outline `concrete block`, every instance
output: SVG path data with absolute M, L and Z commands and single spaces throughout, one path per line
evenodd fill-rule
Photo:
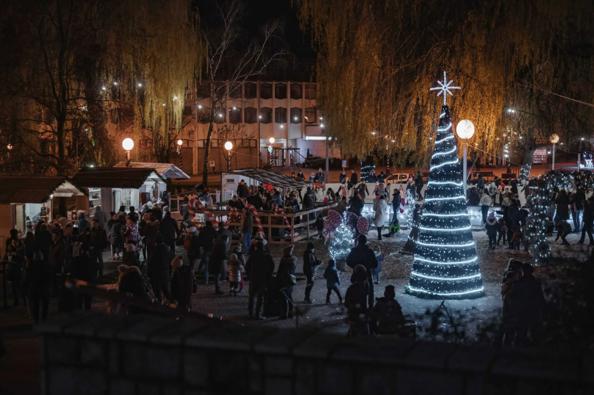
M 206 386 L 209 381 L 210 371 L 210 366 L 207 354 L 199 350 L 185 349 L 183 358 L 183 368 L 184 382 L 189 385 L 195 387 L 202 386 Z
M 354 381 L 355 378 L 353 369 L 346 364 L 322 363 L 319 367 L 319 378 L 317 384 L 318 391 L 327 394 L 345 395 L 354 393 L 355 382 Z
M 48 381 L 49 395 L 60 395 L 64 394 L 75 395 L 104 395 L 108 387 L 106 378 L 102 371 L 94 369 L 69 367 L 56 365 L 48 368 Z
M 107 343 L 103 340 L 96 340 L 92 338 L 83 338 L 80 342 L 80 361 L 82 365 L 87 366 L 93 366 L 91 367 L 101 368 L 107 365 L 108 358 L 107 353 L 108 355 L 107 349 L 108 351 Z
M 461 374 L 434 371 L 423 369 L 399 369 L 395 377 L 396 381 L 397 395 L 458 395 L 464 393 L 464 378 Z
M 46 353 L 47 361 L 50 365 L 56 363 L 75 365 L 79 363 L 80 357 L 80 346 L 79 339 L 74 337 L 68 337 L 60 335 L 46 335 L 45 337 Z
M 292 380 L 289 378 L 276 378 L 272 377 L 266 379 L 265 395 L 289 394 L 293 393 L 292 392 Z
M 266 367 L 266 374 L 274 376 L 288 376 L 292 375 L 293 371 L 293 360 L 288 357 L 266 357 L 265 361 Z

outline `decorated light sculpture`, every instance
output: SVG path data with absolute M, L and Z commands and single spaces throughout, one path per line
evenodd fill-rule
M 354 241 L 355 237 L 354 232 L 348 222 L 347 215 L 346 213 L 341 216 L 338 214 L 340 220 L 337 226 L 332 225 L 335 229 L 329 243 L 329 253 L 332 259 L 339 261 L 346 259 L 354 245 Z M 338 219 L 334 219 L 335 222 L 338 222 Z
M 407 293 L 426 298 L 475 298 L 483 295 L 484 289 L 478 263 L 475 244 L 472 234 L 469 215 L 467 211 L 461 167 L 457 154 L 457 145 L 452 129 L 452 122 L 446 100 L 447 95 L 452 94 L 450 90 L 460 88 L 452 86 L 444 71 L 444 80 L 439 82 L 438 94 L 444 96 L 444 104 L 441 110 L 433 154 L 431 158 L 428 186 L 426 191 L 414 255 L 414 261 L 409 284 L 406 289 Z

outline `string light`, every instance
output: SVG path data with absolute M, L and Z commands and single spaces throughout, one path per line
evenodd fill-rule
M 419 232 L 414 253 L 413 268 L 406 291 L 411 294 L 421 297 L 446 298 L 468 298 L 481 296 L 484 292 L 470 221 L 470 215 L 467 211 L 461 163 L 457 156 L 457 145 L 452 130 L 449 109 L 445 103 L 440 114 L 427 187 L 425 203 L 418 228 Z M 439 90 L 438 95 L 451 95 L 452 84 L 444 73 L 444 82 L 431 90 Z
M 329 253 L 333 260 L 338 260 L 345 259 L 350 252 L 354 244 L 354 240 L 355 236 L 353 231 L 349 225 L 345 214 L 343 214 L 341 221 L 339 225 L 335 230 L 330 242 L 329 247 Z

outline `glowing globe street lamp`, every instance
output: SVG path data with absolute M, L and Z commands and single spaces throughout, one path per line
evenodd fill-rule
M 181 148 L 183 144 L 183 140 L 182 139 L 178 139 L 176 142 L 177 148 L 177 154 L 179 155 L 181 152 Z
M 464 182 L 463 182 L 465 194 L 466 195 L 467 182 L 468 178 L 467 169 L 467 143 L 470 138 L 472 138 L 475 132 L 475 127 L 471 120 L 463 119 L 458 124 L 456 128 L 456 132 L 458 136 L 463 142 L 463 172 Z
M 233 146 L 233 143 L 230 141 L 226 141 L 224 144 L 224 148 L 227 152 L 226 160 L 227 164 L 227 172 L 231 171 L 230 170 L 231 164 L 231 158 Z
M 123 139 L 122 144 L 123 149 L 126 151 L 127 161 L 129 165 L 130 159 L 130 152 L 134 147 L 134 142 L 132 138 L 126 137 L 128 138 Z
M 554 170 L 555 170 L 555 148 L 560 139 L 559 135 L 556 133 L 552 133 L 549 140 L 551 142 L 552 146 L 552 165 L 551 169 Z

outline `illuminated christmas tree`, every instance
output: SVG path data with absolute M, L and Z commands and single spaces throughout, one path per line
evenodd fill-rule
M 530 194 L 528 198 L 528 205 L 530 212 L 526 224 L 526 230 L 525 234 L 534 263 L 538 265 L 545 264 L 551 256 L 551 250 L 546 235 L 550 220 L 548 216 L 548 209 L 550 202 L 547 189 L 541 183 L 540 187 L 534 187 L 530 188 Z
M 478 263 L 475 244 L 472 234 L 469 215 L 467 211 L 461 164 L 457 154 L 457 145 L 453 132 L 449 109 L 446 102 L 446 96 L 451 93 L 451 89 L 460 89 L 451 85 L 444 72 L 444 79 L 439 88 L 431 88 L 444 95 L 444 102 L 440 115 L 434 149 L 430 164 L 429 181 L 425 196 L 418 237 L 415 248 L 413 266 L 407 292 L 420 297 L 435 298 L 472 298 L 482 296 L 484 289 Z
M 347 220 L 346 215 L 342 215 L 342 220 L 338 226 L 334 231 L 329 246 L 329 253 L 332 259 L 338 261 L 346 259 L 351 250 L 354 245 L 354 232 L 351 228 Z

